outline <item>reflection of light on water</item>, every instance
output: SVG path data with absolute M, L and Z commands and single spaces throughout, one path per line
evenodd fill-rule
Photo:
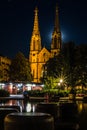
M 26 112 L 31 112 L 31 104 L 29 103 L 27 103 L 26 110 Z
M 35 106 L 34 104 L 32 108 L 33 112 L 35 112 Z
M 35 105 L 30 103 L 27 103 L 26 110 L 26 112 L 35 112 Z
M 83 109 L 83 104 L 82 103 L 78 103 L 78 109 L 79 113 L 81 113 Z
M 20 106 L 20 112 L 22 112 L 23 108 L 22 110 L 22 106 Z
M 87 103 L 84 103 L 84 110 L 87 111 Z

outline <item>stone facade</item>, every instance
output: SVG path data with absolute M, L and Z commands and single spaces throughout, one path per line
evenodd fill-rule
M 56 5 L 55 20 L 54 29 L 52 35 L 51 48 L 49 51 L 46 47 L 42 47 L 41 38 L 39 28 L 38 12 L 38 8 L 36 6 L 35 10 L 34 23 L 31 39 L 30 44 L 29 59 L 30 64 L 31 68 L 31 72 L 33 76 L 33 82 L 35 82 L 39 83 L 41 78 L 42 77 L 43 77 L 44 70 L 44 66 L 49 59 L 50 58 L 54 57 L 54 56 L 59 54 L 61 47 L 61 34 L 59 24 L 58 8 Z

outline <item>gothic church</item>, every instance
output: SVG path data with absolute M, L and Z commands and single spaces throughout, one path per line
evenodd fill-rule
M 49 59 L 50 58 L 54 57 L 54 56 L 59 54 L 61 47 L 61 33 L 59 23 L 58 8 L 56 5 L 55 17 L 54 24 L 54 29 L 52 35 L 51 47 L 50 52 L 47 48 L 43 47 L 42 49 L 41 37 L 39 29 L 38 11 L 38 8 L 37 7 L 35 8 L 34 21 L 33 29 L 31 38 L 30 45 L 29 60 L 31 69 L 31 73 L 33 76 L 33 82 L 40 83 L 41 81 L 40 82 L 41 77 L 43 77 L 44 70 L 44 66 Z

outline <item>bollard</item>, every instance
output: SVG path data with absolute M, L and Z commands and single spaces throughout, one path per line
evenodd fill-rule
M 59 108 L 60 118 L 61 120 L 66 121 L 76 121 L 78 116 L 78 108 L 76 103 L 64 103 L 60 104 Z
M 38 104 L 37 105 L 35 111 L 37 112 L 41 112 L 51 114 L 54 118 L 55 121 L 58 117 L 58 105 L 55 103 L 40 103 Z
M 55 123 L 55 130 L 79 130 L 78 115 L 78 108 L 76 103 L 63 103 L 59 105 L 59 112 L 60 116 L 59 114 L 59 118 Z
M 5 129 L 3 130 L 54 130 L 54 119 L 50 114 L 40 113 L 29 113 L 25 112 L 27 113 L 14 113 L 8 114 L 5 118 L 4 123 L 4 127 Z
M 15 112 L 19 112 L 18 111 L 17 109 L 9 108 L 0 108 L 0 130 L 4 130 L 4 119 L 7 114 Z

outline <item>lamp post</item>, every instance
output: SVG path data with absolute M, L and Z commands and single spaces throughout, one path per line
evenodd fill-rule
M 63 81 L 63 79 L 60 79 L 60 87 L 62 87 Z
M 58 83 L 58 89 L 59 91 L 61 87 L 63 82 L 63 79 L 60 79 Z
M 63 80 L 64 79 L 60 79 L 60 84 L 62 84 Z

